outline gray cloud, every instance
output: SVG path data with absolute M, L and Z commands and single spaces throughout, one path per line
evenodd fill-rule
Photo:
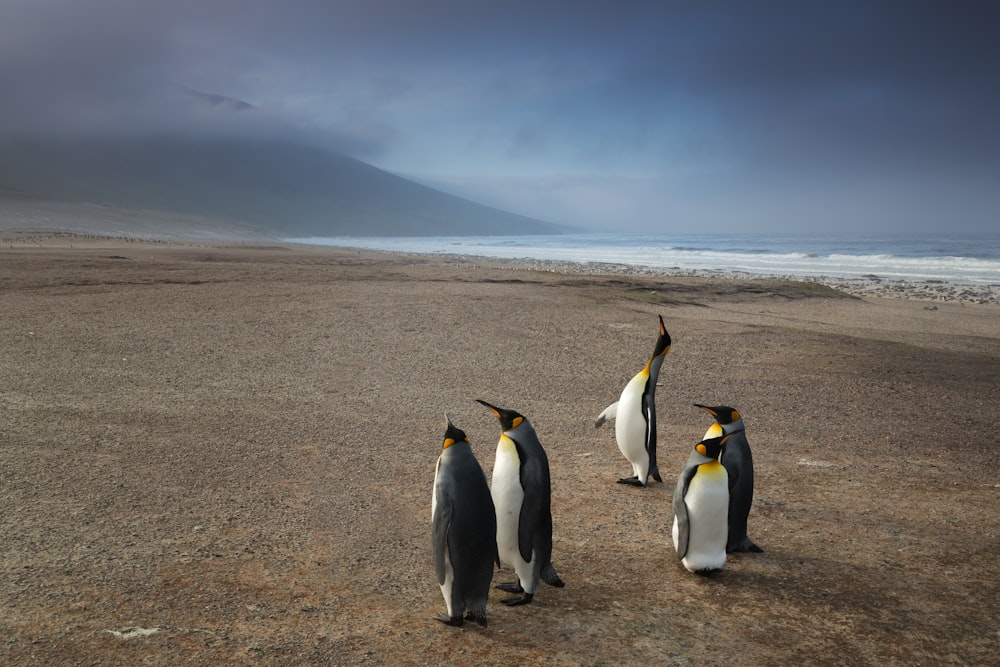
M 994 2 L 834 2 L 514 2 L 254 0 L 132 2 L 128 0 L 7 0 L 0 23 L 0 132 L 17 135 L 176 131 L 282 136 L 335 149 L 430 179 L 453 173 L 541 173 L 553 188 L 532 198 L 546 206 L 529 214 L 571 222 L 581 190 L 603 181 L 599 199 L 613 209 L 614 186 L 637 221 L 662 209 L 696 214 L 699 204 L 725 215 L 725 206 L 710 199 L 722 190 L 740 211 L 782 213 L 768 198 L 800 202 L 802 210 L 853 197 L 902 219 L 907 200 L 927 211 L 928 201 L 972 202 L 962 213 L 986 219 L 997 201 L 976 187 L 1000 175 L 1000 76 L 1000 50 L 993 35 L 1000 11 Z M 253 105 L 219 104 L 185 90 L 228 96 Z M 576 174 L 580 188 L 565 185 Z M 644 215 L 635 201 L 649 201 Z

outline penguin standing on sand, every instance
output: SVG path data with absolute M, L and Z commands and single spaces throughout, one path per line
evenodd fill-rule
M 477 400 L 500 420 L 502 430 L 497 449 L 492 478 L 491 492 L 496 511 L 497 543 L 500 560 L 513 567 L 518 581 L 498 584 L 496 588 L 520 595 L 502 600 L 508 607 L 531 603 L 540 578 L 554 587 L 563 587 L 564 583 L 551 563 L 552 541 L 551 493 L 549 465 L 546 454 L 531 424 L 517 412 L 496 407 L 482 400 Z
M 448 421 L 442 451 L 437 461 L 432 501 L 432 544 L 436 573 L 447 608 L 447 614 L 439 614 L 434 618 L 449 625 L 462 626 L 464 618 L 473 620 L 483 627 L 487 627 L 486 606 L 494 565 L 500 566 L 496 542 L 496 515 L 484 472 L 475 457 L 465 433 Z
M 663 482 L 657 467 L 656 454 L 657 437 L 656 430 L 655 391 L 659 371 L 665 356 L 670 350 L 671 340 L 660 315 L 659 320 L 659 333 L 653 353 L 642 370 L 633 377 L 624 388 L 618 401 L 607 407 L 597 418 L 594 427 L 599 427 L 606 421 L 614 419 L 617 444 L 621 452 L 632 465 L 634 474 L 630 477 L 619 479 L 618 483 L 640 486 L 646 486 L 649 475 L 657 482 Z
M 714 417 L 723 434 L 733 434 L 722 454 L 721 462 L 728 474 L 730 498 L 727 552 L 762 552 L 763 550 L 752 542 L 747 535 L 747 522 L 753 498 L 754 484 L 754 472 L 752 455 L 745 433 L 745 428 L 740 414 L 736 409 L 726 406 L 710 406 L 695 404 L 695 406 L 706 411 Z M 706 433 L 705 438 L 720 434 L 711 426 Z
M 726 546 L 728 530 L 729 491 L 727 473 L 718 458 L 731 435 L 720 435 L 703 441 L 696 445 L 678 479 L 672 501 L 674 516 L 672 535 L 674 546 L 683 565 L 688 571 L 705 574 L 722 569 L 727 557 Z

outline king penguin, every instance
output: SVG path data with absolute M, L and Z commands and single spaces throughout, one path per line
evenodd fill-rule
M 634 474 L 630 477 L 619 479 L 618 483 L 640 486 L 646 486 L 649 475 L 657 482 L 663 482 L 657 467 L 656 452 L 657 439 L 656 426 L 655 392 L 658 375 L 665 356 L 670 351 L 671 339 L 660 315 L 659 320 L 659 333 L 653 353 L 644 367 L 628 383 L 623 390 L 618 401 L 607 407 L 597 418 L 594 427 L 599 427 L 606 421 L 614 419 L 616 439 L 619 449 L 632 466 Z
M 754 484 L 754 473 L 753 460 L 741 415 L 736 409 L 726 406 L 710 406 L 695 404 L 695 406 L 706 411 L 714 417 L 723 434 L 733 434 L 722 454 L 721 462 L 728 474 L 730 498 L 727 552 L 762 552 L 763 550 L 751 541 L 747 534 L 747 524 L 753 498 Z M 711 426 L 706 433 L 705 439 L 719 433 Z
M 502 432 L 498 444 L 492 478 L 491 492 L 496 511 L 497 539 L 500 560 L 514 568 L 518 581 L 498 584 L 497 588 L 520 595 L 502 600 L 508 607 L 530 603 L 537 589 L 539 578 L 556 587 L 563 587 L 564 583 L 551 563 L 552 541 L 551 492 L 548 459 L 534 429 L 525 417 L 514 411 L 496 407 L 482 400 L 477 400 L 500 420 Z
M 441 453 L 437 461 L 432 501 L 432 545 L 437 578 L 446 604 L 447 614 L 439 614 L 434 618 L 449 625 L 462 626 L 464 618 L 473 620 L 483 627 L 487 627 L 486 608 L 494 564 L 499 565 L 496 538 L 496 515 L 484 472 L 473 454 L 468 437 L 448 420 Z
M 701 441 L 696 445 L 678 479 L 672 501 L 674 516 L 672 536 L 677 553 L 684 567 L 689 571 L 704 574 L 720 570 L 727 559 L 726 547 L 729 494 L 726 470 L 718 459 L 730 435 L 721 435 Z

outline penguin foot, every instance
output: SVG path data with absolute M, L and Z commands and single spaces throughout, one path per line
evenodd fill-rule
M 495 586 L 496 589 L 511 593 L 522 593 L 524 592 L 522 587 L 518 581 L 513 582 L 508 582 L 500 583 Z
M 651 471 L 652 478 L 657 482 L 662 483 L 663 481 L 658 471 L 653 471 L 652 473 Z
M 457 627 L 461 627 L 463 624 L 463 618 L 460 616 L 455 617 L 451 617 L 445 614 L 437 614 L 434 618 L 439 621 L 447 625 Z
M 722 568 L 704 568 L 706 569 L 695 570 L 694 573 L 701 576 L 710 576 L 720 572 Z
M 756 545 L 748 538 L 743 538 L 745 539 L 736 544 L 732 548 L 727 547 L 727 553 L 763 553 L 763 549 Z
M 485 614 L 477 614 L 471 611 L 467 611 L 465 615 L 465 620 L 470 620 L 475 622 L 482 627 L 487 627 L 487 619 Z
M 636 475 L 631 477 L 618 479 L 616 483 L 634 486 L 645 486 L 644 482 L 640 481 Z
M 566 585 L 550 562 L 542 570 L 539 577 L 548 584 L 554 587 L 561 588 Z
M 531 602 L 533 598 L 533 594 L 528 593 L 524 593 L 523 595 L 517 597 L 505 599 L 501 601 L 504 605 L 509 606 L 518 606 L 527 604 Z

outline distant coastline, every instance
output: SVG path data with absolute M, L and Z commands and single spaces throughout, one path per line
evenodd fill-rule
M 618 252 L 598 235 L 590 235 L 590 246 L 583 255 L 567 245 L 588 235 L 571 234 L 522 237 L 384 237 L 375 240 L 343 237 L 320 239 L 277 238 L 249 225 L 214 219 L 120 208 L 49 201 L 16 202 L 9 198 L 0 208 L 0 243 L 11 249 L 33 246 L 64 247 L 83 244 L 112 246 L 123 243 L 158 243 L 205 246 L 222 245 L 300 246 L 330 246 L 433 258 L 446 262 L 497 267 L 515 271 L 525 270 L 594 275 L 625 275 L 635 277 L 695 276 L 725 280 L 793 280 L 821 284 L 857 297 L 885 297 L 974 304 L 1000 304 L 1000 270 L 995 280 L 990 280 L 990 266 L 1000 267 L 1000 259 L 989 259 L 992 253 L 1000 255 L 1000 243 L 993 242 L 976 246 L 986 258 L 966 258 L 967 263 L 986 266 L 985 279 L 974 284 L 946 278 L 899 279 L 880 274 L 874 269 L 853 276 L 807 275 L 791 269 L 770 271 L 712 266 L 733 257 L 731 248 L 721 247 L 714 257 L 692 244 L 698 239 L 671 237 L 667 249 L 686 254 L 689 265 L 649 265 L 634 251 L 630 262 L 587 258 Z M 780 252 L 759 247 L 757 253 L 744 253 L 741 257 L 780 262 L 811 261 L 808 253 Z M 540 248 L 543 254 L 559 248 L 569 259 L 527 256 Z M 663 253 L 662 246 L 644 249 Z
M 820 284 L 860 297 L 872 296 L 970 303 L 1000 303 L 1000 260 L 929 255 L 932 250 L 906 250 L 913 256 L 894 259 L 885 255 L 834 255 L 829 262 L 843 271 L 838 275 L 825 274 L 808 265 L 820 261 L 816 254 L 790 252 L 788 247 L 740 254 L 725 245 L 710 252 L 691 244 L 678 248 L 665 243 L 653 248 L 628 245 L 635 238 L 616 235 L 568 235 L 560 237 L 515 237 L 486 241 L 481 237 L 346 239 L 282 239 L 286 242 L 353 248 L 407 255 L 431 256 L 466 263 L 485 263 L 515 270 L 538 270 L 572 274 L 597 274 L 654 277 L 667 276 L 687 276 L 760 280 L 795 280 Z M 926 266 L 927 276 L 900 278 L 883 271 L 894 261 L 902 263 L 908 271 L 916 272 Z M 703 243 L 700 239 L 664 236 L 657 240 L 683 241 Z M 970 242 L 970 247 L 979 247 L 987 258 L 996 253 L 995 249 Z M 961 279 L 962 270 L 975 277 L 975 281 Z M 785 243 L 800 244 L 795 238 L 782 237 Z M 613 239 L 630 239 L 616 247 Z M 644 262 L 650 258 L 661 261 L 658 265 Z M 616 258 L 603 260 L 588 257 Z M 765 237 L 766 242 L 778 237 Z

